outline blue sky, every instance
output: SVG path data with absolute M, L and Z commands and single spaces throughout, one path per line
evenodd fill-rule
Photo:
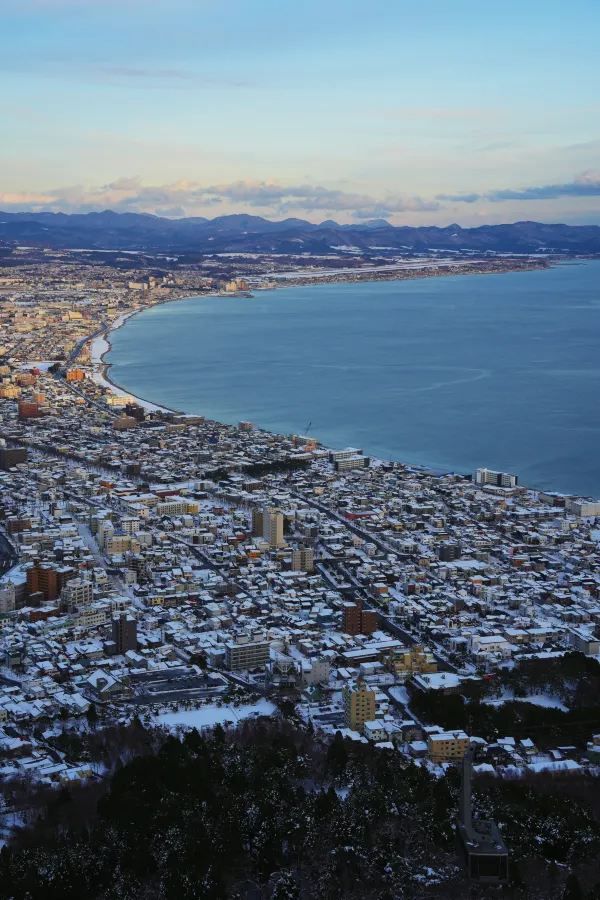
M 0 0 L 2 35 L 0 111 L 3 138 L 0 142 L 0 208 L 85 210 L 103 208 L 212 216 L 244 210 L 273 217 L 300 216 L 316 221 L 331 217 L 348 222 L 383 216 L 396 223 L 472 224 L 530 219 L 600 224 L 600 67 L 597 40 L 600 29 L 600 4 L 595 0 L 483 0 L 434 0 L 418 3 L 401 0 L 168 0 Z

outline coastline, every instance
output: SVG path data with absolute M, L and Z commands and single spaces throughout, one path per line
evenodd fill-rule
M 109 372 L 112 365 L 104 358 L 112 351 L 112 343 L 110 339 L 110 335 L 125 325 L 128 320 L 159 303 L 133 310 L 118 317 L 103 333 L 92 340 L 90 348 L 90 364 L 93 370 L 92 379 L 96 384 L 106 387 L 117 396 L 129 398 L 147 411 L 152 412 L 178 413 L 180 411 L 156 404 L 131 392 L 111 379 Z M 177 298 L 161 301 L 165 303 L 175 302 L 179 299 L 194 299 L 190 298 Z
M 266 285 L 253 285 L 251 290 L 281 290 L 289 287 L 314 286 L 336 283 L 376 283 L 380 281 L 394 281 L 417 280 L 428 278 L 493 274 L 497 275 L 517 272 L 547 270 L 553 267 L 553 260 L 546 258 L 529 262 L 524 258 L 521 265 L 499 268 L 492 264 L 498 261 L 481 261 L 481 266 L 475 270 L 465 271 L 468 266 L 475 266 L 475 261 L 467 260 L 460 266 L 457 261 L 448 260 L 449 265 L 419 265 L 412 262 L 402 265 L 372 268 L 367 270 L 350 268 L 331 272 L 307 273 L 302 271 L 283 273 L 279 276 L 259 276 L 264 281 L 267 277 L 275 279 Z M 209 293 L 159 299 L 155 302 L 121 315 L 100 335 L 91 341 L 91 365 L 94 370 L 92 377 L 96 383 L 107 388 L 117 396 L 128 397 L 150 412 L 162 412 L 181 415 L 190 415 L 183 411 L 157 404 L 133 393 L 111 378 L 109 372 L 112 365 L 105 358 L 112 350 L 111 334 L 123 326 L 136 315 L 163 304 L 224 296 L 213 291 Z M 247 281 L 251 282 L 255 279 L 249 275 Z M 425 471 L 430 471 L 430 467 L 423 467 Z M 96 341 L 99 345 L 94 349 Z
M 187 416 L 191 413 L 155 403 L 128 390 L 110 377 L 109 371 L 112 365 L 105 359 L 113 348 L 110 335 L 129 321 L 133 316 L 159 305 L 187 300 L 199 300 L 219 297 L 226 299 L 224 295 L 212 292 L 204 294 L 192 294 L 164 298 L 121 315 L 107 327 L 103 333 L 92 341 L 91 366 L 95 370 L 92 377 L 95 382 L 104 386 L 115 395 L 129 398 L 150 412 Z M 375 282 L 382 280 L 414 280 L 426 277 L 443 277 L 452 274 L 464 275 L 469 274 L 503 274 L 511 272 L 537 271 L 555 268 L 553 262 L 548 260 L 541 266 L 505 268 L 500 270 L 458 271 L 449 272 L 437 271 L 410 270 L 410 274 L 405 270 L 404 277 L 398 277 L 398 271 L 385 273 L 391 277 L 385 279 L 369 277 L 360 279 L 335 277 L 337 283 Z M 389 461 L 398 462 L 410 471 L 418 471 L 435 476 L 452 474 L 464 477 L 468 474 L 464 471 L 425 463 L 404 461 L 390 457 Z M 285 279 L 274 284 L 270 282 L 261 288 L 253 286 L 252 290 L 263 290 L 274 291 L 284 287 L 315 286 L 309 275 L 302 285 L 290 283 L 290 279 Z M 529 487 L 521 485 L 532 491 L 550 490 L 563 496 L 581 496 L 571 492 L 540 485 Z M 206 417 L 207 421 L 220 425 L 231 427 L 231 423 L 222 422 L 217 418 Z M 276 434 L 280 433 L 255 423 L 256 430 Z M 388 461 L 388 457 L 372 455 L 373 462 L 381 463 Z M 317 439 L 318 446 L 328 450 L 329 445 Z M 332 283 L 328 278 L 318 280 L 316 284 Z

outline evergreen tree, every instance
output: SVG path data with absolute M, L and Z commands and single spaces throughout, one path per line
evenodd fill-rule
M 328 748 L 327 755 L 327 765 L 335 776 L 339 775 L 345 770 L 348 759 L 348 753 L 346 748 L 345 741 L 340 731 L 336 731 L 335 735 Z
M 86 714 L 88 723 L 92 728 L 96 726 L 98 719 L 98 715 L 96 705 L 92 702 L 90 704 Z
M 562 897 L 562 900 L 583 900 L 584 896 L 579 880 L 573 871 L 567 879 Z

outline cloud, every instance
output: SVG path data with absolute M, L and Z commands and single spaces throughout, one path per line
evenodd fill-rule
M 482 199 L 484 195 L 477 193 L 460 193 L 458 194 L 439 194 L 436 199 L 441 202 L 449 202 L 456 203 L 454 202 L 474 203 Z
M 283 185 L 273 182 L 262 182 L 240 181 L 230 184 L 213 186 L 200 189 L 205 196 L 232 201 L 258 207 L 276 207 L 283 213 L 297 208 L 309 211 L 345 211 L 361 217 L 365 210 L 376 207 L 387 214 L 404 211 L 437 208 L 437 203 L 403 195 L 389 196 L 383 201 L 366 194 L 349 192 L 307 184 L 291 185 Z
M 600 171 L 587 170 L 570 182 L 530 187 L 518 190 L 505 189 L 491 192 L 486 196 L 494 202 L 506 200 L 536 200 L 555 199 L 561 197 L 589 197 L 600 196 Z
M 600 171 L 587 170 L 574 178 L 571 182 L 549 184 L 537 186 L 531 186 L 519 189 L 498 189 L 482 193 L 439 194 L 436 199 L 441 202 L 453 202 L 474 203 L 480 201 L 500 202 L 511 201 L 527 201 L 550 200 L 566 197 L 580 198 L 600 196 Z
M 72 186 L 34 194 L 0 194 L 0 205 L 7 207 L 16 206 L 27 211 L 56 210 L 85 212 L 99 209 L 110 208 L 117 211 L 157 212 L 174 211 L 174 215 L 191 215 L 220 206 L 254 208 L 280 217 L 299 211 L 305 213 L 344 213 L 356 219 L 379 218 L 401 212 L 435 210 L 439 208 L 439 202 L 401 194 L 390 194 L 383 198 L 305 183 L 284 185 L 273 181 L 239 181 L 221 184 L 203 185 L 192 181 L 182 180 L 165 185 L 144 186 L 138 177 L 122 177 L 97 188 Z
M 582 173 L 570 182 L 527 187 L 519 189 L 502 189 L 480 192 L 447 193 L 428 198 L 401 192 L 389 192 L 383 197 L 303 182 L 288 184 L 267 180 L 246 180 L 209 184 L 183 179 L 163 185 L 146 185 L 137 177 L 121 177 L 98 187 L 75 185 L 45 191 L 0 193 L 0 208 L 7 210 L 85 212 L 107 209 L 123 212 L 141 212 L 174 217 L 224 213 L 249 209 L 273 218 L 295 215 L 316 219 L 340 217 L 346 220 L 362 221 L 374 218 L 392 218 L 403 213 L 437 212 L 452 204 L 469 204 L 475 211 L 477 203 L 552 200 L 568 197 L 579 198 L 600 197 L 600 172 L 590 170 Z

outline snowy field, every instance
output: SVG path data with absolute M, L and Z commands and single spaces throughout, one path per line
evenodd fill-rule
M 160 714 L 155 719 L 157 724 L 171 727 L 194 728 L 202 729 L 214 726 L 218 724 L 230 723 L 234 724 L 247 718 L 257 716 L 272 716 L 276 711 L 275 705 L 263 698 L 252 704 L 241 705 L 237 707 L 229 706 L 206 705 L 194 710 L 182 710 Z
M 513 690 L 505 690 L 500 698 L 487 698 L 482 701 L 483 704 L 494 706 L 499 706 L 512 701 L 532 704 L 540 707 L 557 709 L 564 712 L 569 712 L 568 707 L 564 706 L 558 697 L 553 695 L 544 693 L 535 694 L 524 696 L 515 696 Z

